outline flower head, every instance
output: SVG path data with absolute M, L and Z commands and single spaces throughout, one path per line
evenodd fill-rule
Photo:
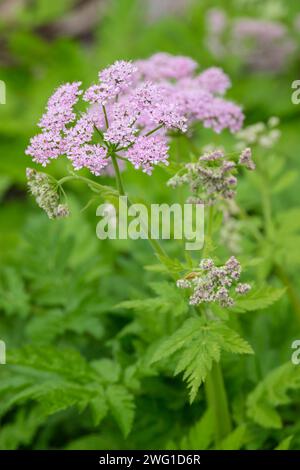
M 134 75 L 138 69 L 131 62 L 121 61 L 116 61 L 113 65 L 99 72 L 99 84 L 93 85 L 84 93 L 84 100 L 93 103 L 97 103 L 105 105 L 110 101 L 114 99 L 122 92 L 123 92 L 131 86 Z
M 58 132 L 65 129 L 66 125 L 75 120 L 76 116 L 73 110 L 74 105 L 76 104 L 82 92 L 80 89 L 81 82 L 75 82 L 71 83 L 67 83 L 59 87 L 49 99 L 47 104 L 46 111 L 39 122 L 39 127 L 48 131 Z
M 237 184 L 237 180 L 232 172 L 235 171 L 236 166 L 233 161 L 225 160 L 224 152 L 220 150 L 215 151 L 202 155 L 196 163 L 189 163 L 185 165 L 185 173 L 181 172 L 170 180 L 168 184 L 172 186 L 180 185 L 185 183 L 189 184 L 192 195 L 188 202 L 199 203 L 205 203 L 209 205 L 215 204 L 220 199 L 226 200 L 231 199 L 235 196 L 235 188 Z
M 81 146 L 76 146 L 72 147 L 68 153 L 68 157 L 72 162 L 75 169 L 78 170 L 82 168 L 88 168 L 91 172 L 97 176 L 101 174 L 103 169 L 108 165 L 109 161 L 107 158 L 107 150 L 99 144 L 85 144 Z
M 60 134 L 56 132 L 49 130 L 51 131 L 46 131 L 31 138 L 30 143 L 25 152 L 28 155 L 32 156 L 34 162 L 39 163 L 43 166 L 47 165 L 51 159 L 55 159 L 64 152 L 64 143 L 62 138 Z
M 145 173 L 152 174 L 153 166 L 159 163 L 167 164 L 168 152 L 168 146 L 166 143 L 165 139 L 157 135 L 147 136 L 142 136 L 138 137 L 136 141 L 132 147 L 128 150 L 127 155 L 128 160 L 131 162 L 136 169 L 141 168 Z
M 231 85 L 231 83 L 228 76 L 224 73 L 222 69 L 218 67 L 212 67 L 207 69 L 203 72 L 197 77 L 197 81 L 201 87 L 207 90 L 212 93 L 217 93 L 223 95 L 226 91 Z
M 247 148 L 242 151 L 240 156 L 239 158 L 239 162 L 240 164 L 245 166 L 247 169 L 251 170 L 255 170 L 256 167 L 254 162 L 252 159 L 252 152 L 250 148 Z

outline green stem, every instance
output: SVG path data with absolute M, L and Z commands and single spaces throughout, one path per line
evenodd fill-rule
M 213 365 L 211 370 L 206 379 L 205 388 L 208 405 L 211 409 L 213 414 L 216 444 L 220 443 L 232 430 L 231 422 L 226 391 L 223 378 L 221 366 L 219 363 L 215 362 Z
M 147 133 L 146 132 L 145 137 L 147 137 L 151 135 L 163 127 L 163 124 L 161 124 Z M 116 148 L 116 151 L 120 152 L 125 150 L 126 151 L 131 148 L 134 144 L 135 143 L 132 143 L 125 147 Z
M 124 188 L 120 171 L 116 156 L 112 153 L 111 157 L 115 172 L 117 185 L 120 195 L 125 196 L 126 194 Z M 147 241 L 148 239 L 149 243 L 156 254 L 160 257 L 165 257 L 166 255 L 165 251 L 163 249 L 160 244 L 157 240 L 151 238 L 151 232 L 148 226 L 148 236 Z M 129 199 L 127 199 L 129 205 L 130 207 L 131 203 Z
M 278 277 L 284 285 L 286 287 L 286 291 L 292 305 L 295 313 L 297 316 L 298 321 L 300 321 L 300 299 L 297 291 L 290 280 L 289 276 L 288 275 L 282 267 L 278 265 L 275 266 L 275 271 Z
M 146 132 L 145 137 L 147 137 L 151 135 L 157 131 L 158 130 L 162 128 L 163 126 L 163 124 L 160 124 L 160 125 L 153 129 L 147 133 Z
M 82 181 L 91 186 L 93 186 L 96 188 L 102 189 L 102 186 L 100 185 L 96 182 L 88 178 L 78 175 L 71 175 L 62 178 L 56 182 L 60 186 L 69 181 L 76 180 Z

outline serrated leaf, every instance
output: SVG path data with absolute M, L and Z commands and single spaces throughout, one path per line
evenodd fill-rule
M 242 424 L 235 429 L 224 439 L 222 441 L 220 445 L 221 450 L 238 450 L 242 448 L 242 447 L 245 443 L 246 432 L 247 428 L 246 425 Z
M 172 274 L 172 275 L 176 276 L 184 270 L 183 266 L 179 260 L 175 258 L 171 258 L 165 255 L 157 255 L 162 265 L 165 266 L 166 270 Z
M 190 402 L 194 400 L 200 386 L 205 380 L 214 363 L 220 360 L 221 349 L 236 353 L 248 354 L 253 352 L 248 343 L 244 340 L 235 332 L 220 322 L 207 322 L 202 318 L 190 318 L 170 337 L 160 343 L 152 355 L 150 360 L 150 364 L 163 360 L 171 356 L 178 351 L 180 353 L 174 373 L 176 375 L 183 372 L 183 380 L 187 382 L 188 387 L 190 391 Z
M 159 283 L 152 283 L 151 287 L 158 296 L 136 300 L 125 301 L 116 305 L 113 309 L 132 309 L 139 313 L 148 312 L 157 315 L 158 312 L 163 313 L 169 312 L 176 316 L 185 315 L 188 311 L 188 305 L 180 290 L 172 283 L 163 282 Z
M 100 393 L 94 398 L 89 402 L 90 407 L 91 407 L 93 418 L 93 422 L 95 426 L 99 425 L 99 424 L 104 418 L 107 414 L 108 412 L 108 406 L 107 402 L 106 397 L 103 392 L 103 390 L 99 390 Z
M 197 330 L 203 326 L 202 320 L 195 318 L 191 318 L 185 322 L 177 332 L 176 332 L 169 338 L 161 342 L 161 343 L 155 351 L 152 358 L 150 362 L 151 364 L 166 358 L 170 356 L 178 350 L 185 346 L 189 340 L 190 340 L 197 334 Z
M 2 308 L 7 315 L 17 315 L 21 317 L 25 317 L 29 314 L 30 308 L 29 300 L 30 300 L 28 293 L 26 292 L 25 285 L 24 281 L 18 272 L 13 268 L 11 267 L 3 269 L 2 275 L 0 279 L 0 308 Z
M 97 360 L 93 361 L 92 361 L 91 365 L 99 375 L 104 382 L 111 383 L 115 383 L 119 380 L 121 372 L 121 368 L 119 364 L 111 359 L 105 358 Z
M 221 335 L 220 341 L 223 349 L 229 352 L 240 354 L 253 354 L 254 352 L 252 348 L 246 340 L 242 338 L 239 334 L 230 328 L 225 325 L 221 324 L 216 326 L 215 330 Z
M 273 194 L 277 194 L 289 187 L 297 180 L 298 176 L 298 172 L 293 170 L 292 170 L 285 172 L 281 178 L 273 185 L 271 190 Z

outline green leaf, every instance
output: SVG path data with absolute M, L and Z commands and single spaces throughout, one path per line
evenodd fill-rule
M 152 289 L 158 296 L 139 300 L 125 301 L 118 304 L 113 308 L 118 309 L 132 309 L 138 312 L 152 312 L 157 315 L 158 312 L 163 313 L 171 312 L 175 316 L 185 315 L 188 311 L 188 305 L 180 290 L 173 283 L 163 282 L 158 283 L 152 283 L 151 286 Z
M 166 269 L 166 271 L 175 276 L 177 276 L 185 269 L 179 260 L 175 258 L 171 258 L 165 255 L 157 255 L 161 263 Z
M 152 355 L 150 360 L 150 364 L 168 358 L 178 351 L 180 353 L 174 373 L 176 375 L 182 372 L 183 378 L 187 383 L 190 393 L 190 401 L 192 402 L 195 398 L 199 387 L 205 380 L 208 373 L 211 369 L 214 362 L 218 362 L 220 358 L 221 349 L 236 353 L 248 354 L 253 352 L 248 343 L 244 340 L 235 332 L 220 322 L 207 322 L 202 318 L 190 318 L 170 337 L 160 343 Z
M 188 341 L 192 340 L 198 333 L 202 327 L 204 323 L 200 318 L 191 318 L 184 323 L 179 330 L 178 330 L 170 337 L 162 342 L 155 351 L 152 358 L 150 362 L 151 364 L 166 358 L 170 356 L 178 350 L 182 348 L 186 345 Z
M 120 377 L 121 372 L 121 368 L 119 364 L 111 359 L 105 358 L 94 361 L 92 361 L 91 365 L 99 375 L 104 382 L 110 383 L 114 383 L 118 381 Z
M 278 214 L 276 219 L 279 231 L 281 236 L 285 236 L 288 234 L 294 233 L 295 234 L 300 231 L 300 208 L 298 207 L 294 207 Z
M 106 398 L 106 397 L 101 389 L 101 393 L 90 401 L 89 405 L 90 405 L 92 412 L 94 425 L 97 426 L 104 418 L 107 415 L 108 411 L 108 406 Z
M 238 450 L 242 448 L 246 441 L 246 434 L 247 428 L 245 424 L 242 424 L 235 429 L 224 439 L 222 441 L 220 445 L 221 450 Z
M 118 209 L 119 199 L 119 193 L 116 189 L 111 186 L 108 186 L 102 185 L 97 182 L 97 184 L 93 184 L 93 183 L 92 179 L 91 181 L 88 185 L 91 190 L 96 193 L 100 195 L 103 199 L 104 200 L 111 203 L 112 204 Z
M 2 308 L 7 315 L 17 315 L 21 317 L 25 317 L 28 316 L 30 309 L 30 302 L 29 296 L 26 291 L 24 281 L 20 275 L 15 269 L 10 267 L 3 270 L 2 275 L 0 279 L 0 308 Z
M 294 184 L 298 177 L 298 172 L 293 170 L 292 170 L 285 172 L 283 176 L 272 186 L 272 193 L 276 194 L 281 192 L 288 188 Z
M 205 450 L 209 448 L 213 440 L 214 432 L 214 422 L 211 409 L 208 409 L 203 415 L 199 421 L 189 429 L 187 435 L 182 438 L 178 447 L 179 450 Z
M 215 327 L 215 331 L 219 333 L 221 337 L 220 340 L 223 349 L 229 352 L 239 354 L 252 354 L 254 353 L 252 348 L 246 340 L 239 336 L 239 334 L 225 325 L 221 324 L 220 325 L 216 324 Z
M 19 410 L 15 418 L 5 425 L 2 425 L 1 429 L 0 438 L 0 450 L 13 450 L 17 449 L 21 446 L 28 446 L 31 442 L 38 429 L 42 425 L 44 418 L 40 411 L 41 410 L 37 407 L 32 410 L 33 411 L 28 412 L 24 409 Z
M 254 390 L 248 397 L 247 402 L 247 413 L 250 418 L 262 427 L 278 429 L 282 427 L 282 423 L 280 415 L 276 408 L 282 405 L 287 405 L 290 401 L 288 393 L 290 390 L 300 389 L 300 368 L 291 363 L 287 363 L 270 372 L 265 378 Z
M 294 436 L 292 435 L 291 435 L 282 440 L 274 450 L 289 450 L 291 442 Z

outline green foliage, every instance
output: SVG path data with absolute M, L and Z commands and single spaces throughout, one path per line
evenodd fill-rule
M 254 311 L 264 309 L 268 307 L 280 299 L 285 292 L 285 289 L 280 288 L 264 287 L 260 287 L 252 290 L 246 295 L 241 298 L 237 299 L 234 306 L 234 310 L 240 313 L 248 311 Z
M 211 369 L 213 362 L 220 362 L 220 355 L 222 350 L 240 354 L 253 354 L 252 347 L 234 331 L 221 323 L 217 322 L 207 322 L 201 318 L 190 318 L 169 338 L 163 341 L 156 349 L 151 359 L 151 363 L 158 362 L 171 356 L 177 352 L 181 352 L 174 371 L 175 375 L 183 373 L 183 378 L 187 383 L 190 393 L 190 400 L 192 403 L 196 396 L 199 387 L 205 380 L 208 373 Z
M 288 436 L 287 438 L 283 439 L 275 449 L 276 450 L 289 450 L 293 437 L 294 436 Z
M 112 385 L 108 387 L 106 392 L 108 401 L 110 405 L 113 415 L 118 423 L 124 435 L 127 436 L 131 429 L 133 421 L 134 415 L 134 407 L 133 398 L 131 394 L 122 386 L 118 385 Z
M 125 436 L 131 430 L 134 414 L 134 406 L 132 394 L 121 384 L 111 384 L 103 379 L 98 373 L 81 355 L 77 350 L 71 349 L 47 347 L 35 348 L 28 346 L 22 349 L 11 351 L 8 357 L 8 371 L 15 380 L 10 382 L 9 374 L 7 380 L 10 385 L 9 391 L 4 388 L 1 403 L 0 412 L 2 416 L 13 407 L 29 401 L 36 401 L 40 404 L 41 414 L 46 416 L 74 406 L 81 412 L 85 410 L 87 406 L 91 405 L 95 425 L 98 425 L 110 410 Z M 111 367 L 111 363 L 102 361 L 101 365 L 103 369 Z M 15 392 L 11 397 L 11 390 Z
M 246 437 L 247 433 L 247 426 L 243 424 L 233 430 L 221 443 L 221 450 L 238 450 L 242 448 L 247 441 Z
M 178 445 L 176 445 L 173 443 L 168 443 L 168 449 L 185 450 L 187 449 L 192 450 L 204 450 L 208 449 L 211 445 L 213 441 L 214 428 L 211 410 L 207 410 L 201 418 L 194 425 L 190 427 L 187 433 L 180 441 Z
M 150 285 L 157 297 L 144 298 L 140 300 L 134 300 L 122 302 L 116 306 L 116 308 L 135 309 L 137 312 L 142 311 L 152 313 L 161 314 L 171 312 L 175 317 L 185 315 L 188 311 L 188 306 L 185 298 L 183 297 L 181 292 L 177 289 L 175 285 L 167 282 L 157 282 Z
M 0 337 L 7 345 L 7 365 L 0 365 L 0 448 L 5 449 L 227 449 L 300 449 L 299 403 L 300 368 L 289 363 L 292 341 L 299 336 L 300 303 L 299 290 L 300 239 L 299 178 L 299 108 L 291 103 L 291 85 L 299 69 L 299 56 L 281 73 L 256 73 L 229 56 L 214 58 L 208 47 L 206 16 L 208 8 L 223 7 L 230 19 L 245 16 L 281 20 L 298 44 L 293 24 L 299 9 L 296 2 L 253 2 L 231 0 L 194 2 L 184 13 L 148 20 L 146 0 L 111 0 L 105 9 L 99 9 L 99 21 L 90 23 L 79 11 L 86 2 L 37 0 L 33 2 L 18 2 L 18 9 L 8 8 L 8 17 L 1 8 L 0 31 L 1 38 L 0 77 L 7 85 L 7 104 L 0 107 Z M 243 105 L 247 124 L 265 121 L 274 114 L 280 116 L 282 136 L 273 148 L 252 146 L 257 171 L 243 174 L 239 180 L 237 204 L 232 215 L 240 228 L 240 242 L 230 233 L 231 245 L 226 245 L 217 238 L 225 219 L 218 207 L 213 218 L 212 240 L 206 240 L 212 258 L 222 261 L 235 253 L 243 268 L 243 277 L 254 287 L 245 297 L 236 296 L 234 307 L 225 310 L 213 307 L 205 313 L 190 308 L 185 291 L 176 288 L 175 281 L 198 266 L 202 252 L 187 252 L 179 242 L 163 241 L 167 254 L 154 257 L 145 241 L 97 240 L 95 206 L 106 201 L 117 205 L 117 191 L 112 177 L 92 178 L 88 186 L 78 179 L 65 184 L 72 215 L 68 220 L 51 222 L 41 215 L 25 188 L 25 168 L 33 163 L 24 153 L 29 138 L 37 132 L 36 124 L 53 89 L 65 81 L 82 80 L 84 85 L 96 81 L 98 70 L 117 59 L 142 58 L 159 51 L 190 55 L 203 66 L 222 66 L 232 80 L 231 99 Z M 161 202 L 184 202 L 186 197 L 181 188 L 174 190 L 166 186 L 167 179 L 178 171 L 182 163 L 196 158 L 207 146 L 222 147 L 229 154 L 235 150 L 233 137 L 227 132 L 217 135 L 199 126 L 189 135 L 171 139 L 170 166 L 163 168 L 157 167 L 152 177 L 128 167 L 124 172 L 125 189 L 132 201 Z M 214 364 L 221 361 L 233 429 L 216 442 L 213 410 L 207 406 L 203 385 Z M 49 172 L 58 179 L 65 176 L 66 161 L 58 159 L 49 165 Z M 59 30 L 64 20 L 75 27 L 74 34 Z M 82 22 L 77 31 L 75 17 Z M 186 383 L 190 393 L 190 404 L 187 398 Z
M 18 411 L 14 420 L 8 424 L 2 426 L 0 437 L 0 450 L 14 450 L 21 446 L 28 446 L 34 437 L 38 429 L 43 422 L 43 416 L 41 412 L 40 408 L 36 407 L 27 413 L 25 409 L 22 409 Z

